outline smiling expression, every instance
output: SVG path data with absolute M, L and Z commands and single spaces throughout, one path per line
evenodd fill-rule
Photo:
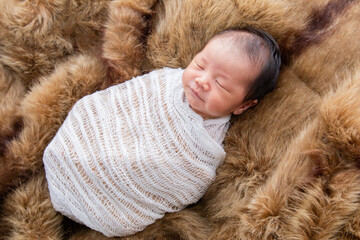
M 258 100 L 253 100 L 245 102 L 243 101 L 247 93 L 249 85 L 252 83 L 259 73 L 259 67 L 253 64 L 249 59 L 245 53 L 241 54 L 235 53 L 231 50 L 231 44 L 229 39 L 222 37 L 215 37 L 206 45 L 204 49 L 195 56 L 192 61 L 185 70 L 182 77 L 182 83 L 184 88 L 185 94 L 190 106 L 193 110 L 204 118 L 216 118 L 225 116 L 231 114 L 240 114 L 248 108 L 256 104 Z

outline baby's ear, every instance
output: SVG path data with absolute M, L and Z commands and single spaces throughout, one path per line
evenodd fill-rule
M 258 102 L 258 100 L 256 99 L 252 100 L 251 100 L 244 102 L 233 111 L 234 116 L 235 115 L 239 115 L 249 108 L 255 106 Z

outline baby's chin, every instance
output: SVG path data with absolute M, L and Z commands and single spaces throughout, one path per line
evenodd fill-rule
M 192 106 L 190 102 L 189 101 L 189 106 L 193 111 L 204 119 L 209 119 L 218 118 L 216 117 L 215 117 L 207 113 L 205 113 L 201 111 L 200 111 L 195 107 Z

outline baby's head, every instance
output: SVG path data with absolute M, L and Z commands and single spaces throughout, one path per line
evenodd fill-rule
M 261 98 L 275 88 L 279 72 L 281 62 L 279 48 L 275 40 L 266 32 L 250 27 L 235 29 L 229 29 L 216 34 L 194 58 L 184 71 L 182 78 L 182 82 L 186 97 L 192 109 L 204 118 L 216 118 L 232 114 L 236 115 L 240 114 L 250 107 L 256 105 Z

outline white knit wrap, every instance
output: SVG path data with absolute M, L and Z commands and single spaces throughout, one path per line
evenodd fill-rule
M 177 211 L 199 200 L 203 195 L 215 177 L 216 170 L 226 155 L 221 145 L 229 125 L 229 116 L 212 120 L 204 120 L 190 108 L 184 94 L 181 82 L 183 70 L 164 68 L 84 97 L 76 103 L 56 135 L 45 151 L 43 159 L 52 202 L 55 209 L 68 217 L 108 236 L 126 236 L 142 230 L 156 220 L 163 217 L 165 213 Z

